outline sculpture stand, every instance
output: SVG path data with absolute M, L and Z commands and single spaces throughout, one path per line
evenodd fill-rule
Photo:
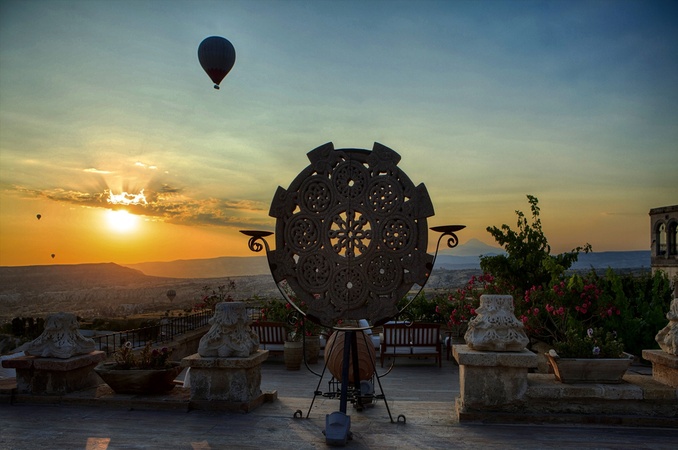
M 652 377 L 657 381 L 675 388 L 678 388 L 678 356 L 668 354 L 661 350 L 642 350 L 642 357 L 652 363 Z
M 358 351 L 356 332 L 353 330 L 348 330 L 344 338 L 344 342 L 342 366 L 342 379 L 340 401 L 340 411 L 326 415 L 326 428 L 324 432 L 326 437 L 326 443 L 329 445 L 346 445 L 347 441 L 352 438 L 352 433 L 350 430 L 350 416 L 346 415 L 347 410 L 349 375 L 350 362 L 352 356 L 353 379 L 356 384 L 356 389 L 360 390 L 360 377 Z
M 264 402 L 275 399 L 278 393 L 263 394 L 260 388 L 261 382 L 261 363 L 267 359 L 269 352 L 265 350 L 260 350 L 246 358 L 234 358 L 202 357 L 198 353 L 182 359 L 182 366 L 190 368 L 190 397 L 192 406 L 202 409 L 206 409 L 249 412 L 259 406 Z
M 210 319 L 211 329 L 204 335 L 199 344 L 198 353 L 182 359 L 182 366 L 191 368 L 187 375 L 190 386 L 190 398 L 192 405 L 201 409 L 210 409 L 248 412 L 262 404 L 265 400 L 274 399 L 278 394 L 264 395 L 261 390 L 261 365 L 268 357 L 270 351 L 258 349 L 259 345 L 258 335 L 251 330 L 245 304 L 241 302 L 226 302 L 216 305 L 215 315 Z
M 528 388 L 528 369 L 537 367 L 537 355 L 524 348 L 529 341 L 525 333 L 523 324 L 514 316 L 513 299 L 511 295 L 481 295 L 480 306 L 477 310 L 478 314 L 469 324 L 465 337 L 466 345 L 454 345 L 452 349 L 455 358 L 459 365 L 460 389 L 460 397 L 457 403 L 457 412 L 460 417 L 467 411 L 482 411 L 499 407 L 509 409 L 519 403 Z
M 461 416 L 464 412 L 492 409 L 498 406 L 508 406 L 522 399 L 528 387 L 528 369 L 537 367 L 537 355 L 525 349 L 519 352 L 493 352 L 472 350 L 466 345 L 454 345 L 452 349 L 454 357 L 459 364 L 460 394 L 457 404 L 457 413 Z
M 95 351 L 95 344 L 93 340 L 82 336 L 78 331 L 79 326 L 75 314 L 60 312 L 47 317 L 43 333 L 33 341 L 29 343 L 25 351 L 27 356 L 2 361 L 3 367 L 16 369 L 17 391 L 22 394 L 55 395 L 64 394 L 100 385 L 100 379 L 93 371 L 94 367 L 107 357 L 104 351 Z
M 663 329 L 658 332 L 655 338 L 662 350 L 642 350 L 642 357 L 652 362 L 653 372 L 653 378 L 658 381 L 678 389 L 678 282 L 674 286 L 673 300 L 670 305 L 670 309 L 666 316 L 669 322 Z
M 21 394 L 48 395 L 60 395 L 98 386 L 101 382 L 99 378 L 93 370 L 98 363 L 106 359 L 106 354 L 102 351 L 94 351 L 85 355 L 74 356 L 66 359 L 54 358 L 47 358 L 32 356 L 25 356 L 3 361 L 3 367 L 16 369 L 17 392 Z

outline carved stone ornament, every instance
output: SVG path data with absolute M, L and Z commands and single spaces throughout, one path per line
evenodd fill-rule
M 225 358 L 232 357 L 245 358 L 256 352 L 259 347 L 258 335 L 250 327 L 251 321 L 247 314 L 245 302 L 223 302 L 216 305 L 215 314 L 209 321 L 211 328 L 199 341 L 198 354 L 203 357 L 218 357 Z
M 306 304 L 308 316 L 330 327 L 339 319 L 368 319 L 375 323 L 386 321 L 397 313 L 397 304 L 415 284 L 424 285 L 432 268 L 433 256 L 426 253 L 428 239 L 427 218 L 435 213 L 425 185 L 415 186 L 403 171 L 397 167 L 400 157 L 396 152 L 376 142 L 372 151 L 361 149 L 334 149 L 331 142 L 307 153 L 311 164 L 296 177 L 287 189 L 279 187 L 274 197 L 269 215 L 276 218 L 276 249 L 268 253 L 269 264 L 276 283 L 286 282 L 294 292 L 293 302 Z
M 674 298 L 671 303 L 670 309 L 666 316 L 669 322 L 664 328 L 659 331 L 655 338 L 662 350 L 669 354 L 678 356 L 678 298 L 675 298 L 675 291 L 674 294 Z
M 79 326 L 75 315 L 71 313 L 61 312 L 47 316 L 44 331 L 40 336 L 30 343 L 25 351 L 27 355 L 43 357 L 51 357 L 65 359 L 78 355 L 87 354 L 95 350 L 95 345 L 94 341 L 81 335 L 79 331 Z
M 470 349 L 485 351 L 522 351 L 530 341 L 525 333 L 523 323 L 514 316 L 513 296 L 507 295 L 481 295 L 479 308 L 475 310 L 478 315 L 470 321 L 465 336 L 465 341 Z

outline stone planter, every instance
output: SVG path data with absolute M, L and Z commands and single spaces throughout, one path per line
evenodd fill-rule
M 284 359 L 287 370 L 300 370 L 301 364 L 304 356 L 303 343 L 300 341 L 286 341 L 284 344 Z
M 313 364 L 317 363 L 319 358 L 320 346 L 320 336 L 318 335 L 305 336 L 305 358 L 308 363 Z
M 174 380 L 181 372 L 182 368 L 179 362 L 173 362 L 171 367 L 164 369 L 115 369 L 116 363 L 112 362 L 99 364 L 94 370 L 109 387 L 119 394 L 160 394 L 168 392 L 175 387 Z
M 556 379 L 564 383 L 620 383 L 626 371 L 633 360 L 633 356 L 625 353 L 626 357 L 622 358 L 561 358 L 554 352 L 549 352 L 544 354 L 554 371 Z

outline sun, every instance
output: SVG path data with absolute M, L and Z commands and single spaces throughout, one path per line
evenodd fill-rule
M 137 228 L 138 222 L 138 217 L 122 209 L 120 210 L 108 210 L 106 213 L 106 220 L 110 230 L 119 233 L 128 233 L 133 231 Z

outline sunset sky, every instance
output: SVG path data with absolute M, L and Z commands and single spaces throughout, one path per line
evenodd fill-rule
M 467 224 L 459 236 L 462 243 L 474 238 L 496 246 L 485 227 L 515 224 L 515 209 L 529 212 L 526 193 L 539 197 L 543 227 L 556 253 L 590 242 L 594 251 L 650 249 L 649 209 L 678 203 L 678 1 L 271 1 L 133 1 L 1 0 L 0 5 L 0 266 L 107 262 L 128 263 L 228 256 L 253 256 L 238 229 L 274 229 L 268 210 L 277 186 L 286 187 L 309 162 L 305 153 L 331 140 L 337 148 L 371 148 L 376 140 L 401 154 L 400 166 L 416 184 L 425 182 L 436 210 L 428 225 Z M 237 62 L 217 92 L 197 61 L 198 43 L 211 34 L 227 37 L 236 48 Z

